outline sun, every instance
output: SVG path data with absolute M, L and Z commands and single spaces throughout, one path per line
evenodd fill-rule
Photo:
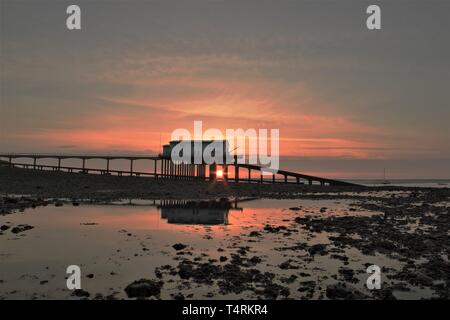
M 216 177 L 219 178 L 223 178 L 223 170 L 219 169 L 216 171 Z

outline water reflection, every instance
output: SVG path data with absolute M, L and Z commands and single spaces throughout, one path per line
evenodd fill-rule
M 235 210 L 242 211 L 242 208 L 238 207 L 238 200 L 231 202 L 226 199 L 222 199 L 218 201 L 213 200 L 207 201 L 168 200 L 162 200 L 160 205 L 158 207 L 160 210 L 162 219 L 166 219 L 168 224 L 192 224 L 215 225 L 228 224 L 228 215 L 230 210 Z

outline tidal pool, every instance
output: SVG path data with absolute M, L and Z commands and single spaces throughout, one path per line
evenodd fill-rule
M 70 265 L 78 265 L 82 271 L 81 288 L 89 293 L 89 298 L 127 298 L 125 288 L 134 281 L 141 279 L 153 279 L 162 285 L 160 294 L 152 298 L 171 299 L 175 297 L 198 299 L 255 299 L 259 298 L 322 299 L 327 298 L 326 291 L 329 285 L 344 285 L 371 297 L 371 292 L 366 288 L 367 265 L 375 264 L 386 270 L 399 271 L 403 263 L 382 254 L 366 255 L 355 248 L 337 248 L 329 238 L 333 233 L 308 231 L 302 228 L 294 219 L 308 216 L 326 219 L 347 216 L 369 216 L 381 213 L 359 210 L 352 200 L 299 200 L 240 199 L 233 201 L 223 201 L 127 200 L 100 205 L 83 203 L 75 206 L 68 202 L 61 206 L 51 205 L 0 216 L 0 225 L 9 227 L 0 234 L 0 299 L 79 299 L 66 286 L 66 268 Z M 265 274 L 261 278 L 243 287 L 227 289 L 222 275 L 215 274 L 226 265 L 233 266 L 242 271 Z M 395 293 L 398 298 L 432 298 L 432 292 L 422 288 L 405 288 Z M 183 276 L 180 270 L 188 264 L 211 268 L 215 276 L 198 274 Z M 30 225 L 32 229 L 16 233 L 10 230 L 21 225 Z M 182 249 L 173 248 L 175 244 L 183 244 Z

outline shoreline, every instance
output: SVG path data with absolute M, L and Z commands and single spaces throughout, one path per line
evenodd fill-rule
M 309 199 L 313 200 L 328 199 L 347 199 L 373 201 L 378 199 L 377 193 L 391 193 L 412 192 L 417 193 L 417 199 L 427 203 L 446 201 L 450 198 L 450 188 L 435 188 L 392 186 L 330 186 L 286 184 L 237 183 L 231 182 L 225 183 L 221 181 L 214 183 L 207 181 L 196 181 L 161 179 L 146 177 L 106 176 L 90 174 L 58 172 L 15 168 L 0 167 L 0 214 L 11 213 L 15 210 L 23 210 L 49 204 L 73 203 L 75 205 L 82 203 L 91 203 L 104 204 L 125 199 L 158 200 L 209 200 L 245 198 L 286 199 Z
M 206 181 L 195 181 L 168 179 L 157 179 L 148 177 L 108 176 L 89 174 L 46 171 L 27 169 L 0 167 L 0 194 L 9 194 L 26 195 L 51 198 L 90 199 L 97 200 L 128 198 L 143 199 L 176 198 L 183 199 L 195 199 L 225 197 L 260 197 L 277 199 L 282 198 L 300 198 L 307 193 L 328 193 L 398 191 L 433 191 L 446 194 L 450 188 L 409 187 L 403 186 L 330 186 L 286 184 L 254 183 L 241 182 L 237 183 L 230 181 L 226 183 L 222 181 L 214 183 Z

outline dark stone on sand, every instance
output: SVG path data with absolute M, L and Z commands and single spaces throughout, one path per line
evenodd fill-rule
M 238 249 L 237 252 L 237 253 L 241 255 L 245 255 L 247 254 L 247 250 L 249 249 L 242 247 Z
M 358 279 L 354 277 L 354 272 L 352 269 L 346 268 L 340 268 L 339 270 L 339 274 L 340 274 L 343 276 L 344 280 L 348 282 L 357 283 L 358 281 Z
M 180 243 L 177 243 L 173 245 L 172 248 L 173 248 L 178 251 L 178 250 L 182 250 L 186 248 L 188 246 Z
M 219 260 L 221 261 L 219 262 L 224 262 L 228 260 L 229 259 L 225 256 L 220 256 Z
M 125 290 L 126 293 L 129 298 L 144 298 L 154 296 L 159 297 L 163 283 L 162 281 L 149 280 L 145 279 L 141 279 L 136 281 L 135 281 L 126 287 Z
M 59 207 L 63 206 L 63 203 L 59 201 L 55 202 L 54 206 L 55 204 L 55 207 Z
M 104 296 L 100 293 L 96 293 L 93 299 L 94 300 L 104 300 Z
M 33 229 L 35 227 L 28 225 L 19 225 L 11 229 L 11 232 L 15 234 L 16 234 L 29 230 Z
M 86 277 L 90 279 L 94 278 L 94 274 L 90 274 L 86 275 Z
M 287 229 L 287 227 L 285 226 L 272 226 L 267 224 L 266 226 L 265 224 L 264 230 L 271 233 L 277 233 L 281 231 L 286 231 Z
M 262 293 L 266 299 L 274 300 L 278 298 L 280 296 L 287 297 L 291 294 L 289 288 L 281 286 L 281 285 L 274 283 L 270 283 L 265 286 Z
M 249 237 L 257 237 L 261 236 L 261 233 L 257 231 L 252 231 L 251 233 L 250 231 Z
M 73 296 L 80 297 L 88 298 L 90 295 L 90 293 L 82 289 L 77 289 L 73 291 L 71 295 Z
M 313 297 L 315 290 L 316 285 L 315 281 L 304 281 L 300 283 L 300 287 L 297 290 L 297 291 L 305 294 L 303 298 L 304 299 L 310 299 Z
M 1 231 L 5 231 L 9 229 L 10 227 L 6 225 L 2 225 L 0 228 Z
M 288 260 L 284 262 L 279 265 L 279 268 L 284 270 L 291 269 L 299 269 L 299 267 L 295 265 L 292 264 L 292 262 L 295 262 L 291 259 L 288 259 Z
M 333 254 L 329 256 L 331 257 L 329 258 L 340 260 L 345 262 L 349 260 L 349 258 L 345 256 L 334 254 Z
M 290 208 L 289 209 L 289 210 L 296 211 L 302 210 L 301 209 L 301 207 L 292 207 Z
M 295 222 L 299 224 L 303 224 L 306 223 L 309 219 L 305 217 L 296 217 L 294 220 Z
M 364 294 L 354 289 L 350 288 L 349 288 L 344 284 L 333 284 L 335 285 L 331 285 L 327 286 L 326 292 L 326 296 L 330 299 L 337 300 L 341 299 L 346 300 L 361 300 L 367 298 Z
M 183 294 L 181 293 L 177 293 L 179 294 L 173 295 L 173 299 L 176 300 L 185 300 L 185 298 Z
M 298 277 L 295 275 L 291 275 L 291 276 L 287 278 L 288 277 L 283 277 L 279 279 L 284 283 L 285 283 L 289 284 L 294 282 Z
M 375 290 L 373 291 L 373 295 L 379 299 L 384 300 L 397 300 L 393 294 L 393 292 L 392 288 L 386 287 L 384 288 L 379 289 L 381 290 Z
M 308 250 L 309 254 L 312 255 L 318 254 L 322 255 L 326 255 L 327 254 L 326 245 L 322 244 L 318 244 L 311 246 Z
M 307 277 L 311 276 L 309 273 L 301 272 L 298 274 L 302 277 Z
M 193 269 L 192 265 L 187 263 L 188 262 L 183 262 L 179 264 L 178 269 L 179 267 L 179 271 L 178 273 L 181 279 L 189 279 L 192 274 L 193 270 Z
M 256 256 L 254 256 L 248 260 L 252 265 L 255 265 L 261 262 L 262 261 L 260 257 Z

